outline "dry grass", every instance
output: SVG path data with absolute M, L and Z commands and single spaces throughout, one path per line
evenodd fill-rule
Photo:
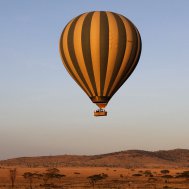
M 94 188 L 115 188 L 124 189 L 129 188 L 136 189 L 134 188 L 146 189 L 150 188 L 155 189 L 164 189 L 162 188 L 173 189 L 177 188 L 180 189 L 189 189 L 189 180 L 186 178 L 174 178 L 179 173 L 189 170 L 183 168 L 175 169 L 169 169 L 170 173 L 168 174 L 173 176 L 173 178 L 163 178 L 161 173 L 161 169 L 128 169 L 124 168 L 94 167 L 57 167 L 60 171 L 59 173 L 67 176 L 60 179 L 51 179 L 47 182 L 52 186 L 48 185 L 44 186 L 43 179 L 39 179 L 33 178 L 32 189 L 45 188 L 65 188 L 63 189 L 70 188 L 93 188 L 92 184 L 90 184 L 88 177 L 92 175 L 102 174 L 103 173 L 108 175 L 108 177 L 99 181 L 95 182 Z M 0 189 L 7 189 L 11 188 L 11 182 L 10 177 L 9 170 L 15 168 L 17 169 L 17 173 L 16 177 L 15 188 L 26 189 L 30 189 L 30 186 L 28 180 L 24 179 L 23 174 L 27 172 L 42 174 L 46 172 L 47 168 L 43 167 L 34 168 L 22 167 L 18 167 L 20 166 L 14 167 L 5 166 L 0 168 Z M 151 177 L 149 173 L 149 172 L 151 172 Z

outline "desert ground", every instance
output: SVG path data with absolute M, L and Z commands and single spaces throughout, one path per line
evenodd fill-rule
M 56 188 L 63 189 L 76 188 L 80 189 L 84 188 L 125 189 L 129 188 L 134 189 L 189 189 L 189 150 L 185 150 L 177 149 L 178 150 L 152 152 L 135 150 L 129 151 L 125 151 L 107 154 L 88 156 L 79 156 L 71 155 L 53 156 L 31 157 L 16 158 L 0 161 L 0 189 L 9 189 L 13 188 L 28 189 L 47 189 Z

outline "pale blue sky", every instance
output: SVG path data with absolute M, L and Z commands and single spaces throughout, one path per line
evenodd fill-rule
M 0 0 L 0 159 L 22 156 L 65 154 L 96 154 L 131 149 L 157 150 L 162 149 L 189 148 L 189 25 L 189 0 L 161 0 L 157 1 L 145 0 L 73 0 L 66 1 L 62 0 L 34 0 L 30 1 L 20 0 Z M 115 95 L 111 100 L 107 108 L 109 117 L 97 118 L 93 117 L 93 111 L 96 107 L 70 77 L 62 65 L 58 50 L 58 44 L 60 35 L 67 22 L 77 15 L 92 10 L 108 10 L 122 14 L 129 18 L 137 27 L 141 34 L 143 45 L 142 53 L 138 66 L 130 78 Z

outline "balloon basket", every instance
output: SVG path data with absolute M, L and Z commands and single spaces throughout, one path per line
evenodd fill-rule
M 102 116 L 107 116 L 107 111 L 106 111 L 103 109 L 99 109 L 95 111 L 94 114 L 95 117 Z

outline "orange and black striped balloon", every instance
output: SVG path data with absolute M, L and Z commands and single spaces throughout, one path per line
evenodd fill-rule
M 132 22 L 123 16 L 117 13 L 100 11 L 91 12 L 85 13 L 75 18 L 69 22 L 63 31 L 60 40 L 60 52 L 63 63 L 69 73 L 73 78 L 89 97 L 89 98 L 101 108 L 105 107 L 110 99 L 128 78 L 136 67 L 141 53 L 141 40 L 139 32 Z

